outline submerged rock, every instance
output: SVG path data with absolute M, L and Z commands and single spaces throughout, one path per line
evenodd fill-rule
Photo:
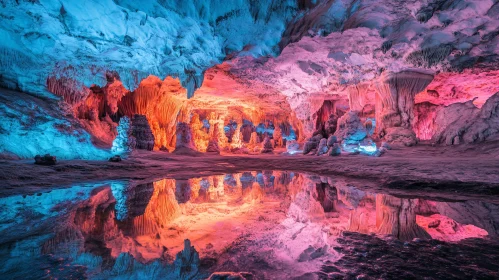
M 49 154 L 45 154 L 44 156 L 36 155 L 34 159 L 35 160 L 35 164 L 42 165 L 55 165 L 57 162 L 56 157 Z

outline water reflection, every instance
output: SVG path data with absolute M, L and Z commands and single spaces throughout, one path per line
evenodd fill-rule
M 1 218 L 0 229 L 1 240 L 0 257 L 3 263 L 2 274 L 24 278 L 28 272 L 30 276 L 68 278 L 81 276 L 95 278 L 123 277 L 150 278 L 164 277 L 201 278 L 208 276 L 195 269 L 179 270 L 184 264 L 179 256 L 197 254 L 206 259 L 216 259 L 231 250 L 230 245 L 250 235 L 253 246 L 239 252 L 240 256 L 265 250 L 272 252 L 272 257 L 292 262 L 304 262 L 326 256 L 333 259 L 340 257 L 332 248 L 335 244 L 335 238 L 345 231 L 352 231 L 366 234 L 389 235 L 404 241 L 420 238 L 434 238 L 446 241 L 456 241 L 472 237 L 497 236 L 499 229 L 499 206 L 479 201 L 445 202 L 403 198 L 363 191 L 340 180 L 291 172 L 269 171 L 255 171 L 193 178 L 184 180 L 165 179 L 150 183 L 135 185 L 124 182 L 108 182 L 100 185 L 71 188 L 38 195 L 9 197 L 0 199 Z M 197 251 L 190 251 L 190 245 L 183 244 L 185 239 L 190 239 Z

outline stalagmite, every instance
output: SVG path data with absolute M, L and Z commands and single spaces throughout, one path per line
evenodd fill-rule
M 280 126 L 277 126 L 274 130 L 273 138 L 275 143 L 275 147 L 282 147 L 283 145 L 282 132 Z
M 154 136 L 148 122 L 147 118 L 143 115 L 135 114 L 131 121 L 132 127 L 132 134 L 134 135 L 136 142 L 136 148 L 139 149 L 149 150 L 149 151 L 153 150 L 155 141 Z
M 175 149 L 173 153 L 178 154 L 193 154 L 191 155 L 198 154 L 198 153 L 192 138 L 192 133 L 190 127 L 187 123 L 180 122 L 177 124 L 176 137 L 176 144 Z
M 261 153 L 273 153 L 274 147 L 274 146 L 271 141 L 271 139 L 267 136 L 266 136 L 262 143 L 262 148 Z
M 132 130 L 132 126 L 129 117 L 122 117 L 119 124 L 117 128 L 118 134 L 114 141 L 113 140 L 113 145 L 111 151 L 118 154 L 125 155 L 131 152 L 135 149 L 136 145 L 136 141 L 133 135 Z
M 417 139 L 415 134 L 412 129 L 414 98 L 416 94 L 423 91 L 433 79 L 433 75 L 429 72 L 420 70 L 405 70 L 397 73 L 385 71 L 374 84 L 377 90 L 376 99 L 376 131 L 380 137 L 385 137 L 386 141 L 407 146 L 411 146 L 417 144 Z

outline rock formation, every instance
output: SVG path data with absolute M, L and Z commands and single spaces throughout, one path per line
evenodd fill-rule
M 286 142 L 286 149 L 288 153 L 293 154 L 299 152 L 300 152 L 300 144 L 295 140 L 289 140 L 287 141 Z
M 45 154 L 44 156 L 36 155 L 34 159 L 35 160 L 35 164 L 40 165 L 55 165 L 57 162 L 56 157 L 49 154 Z
M 273 138 L 275 145 L 275 147 L 282 147 L 283 145 L 282 132 L 280 127 L 278 126 L 274 129 Z
M 436 123 L 438 127 L 437 131 L 432 140 L 437 143 L 444 143 L 448 145 L 465 144 L 469 144 L 481 142 L 490 139 L 496 139 L 499 135 L 499 92 L 487 100 L 481 109 L 476 109 L 471 102 L 460 104 L 454 104 L 437 111 Z
M 415 95 L 425 89 L 433 79 L 434 75 L 429 72 L 409 70 L 398 72 L 384 72 L 375 83 L 377 91 L 376 98 L 376 131 L 380 137 L 386 137 L 389 142 L 399 143 L 406 146 L 411 146 L 417 144 L 417 139 L 412 129 L 414 101 Z
M 263 141 L 262 144 L 262 148 L 261 153 L 273 153 L 274 148 L 274 144 L 272 143 L 270 138 L 267 136 L 266 136 Z
M 415 238 L 421 238 L 430 239 L 431 237 L 427 232 L 416 223 L 416 200 L 397 198 L 389 195 L 377 194 L 376 197 L 376 220 L 377 232 L 380 234 L 387 234 L 392 235 L 403 241 L 413 240 Z
M 176 137 L 176 142 L 175 149 L 173 153 L 180 154 L 199 154 L 196 150 L 196 148 L 192 138 L 192 135 L 190 127 L 187 123 L 183 123 L 181 122 L 177 124 Z
M 367 137 L 367 132 L 364 126 L 359 117 L 357 112 L 353 111 L 349 111 L 338 120 L 338 124 L 336 133 L 334 135 L 341 144 L 348 145 L 357 145 L 363 140 Z
M 145 115 L 135 114 L 131 120 L 132 128 L 132 134 L 134 135 L 136 142 L 136 149 L 142 149 L 152 151 L 154 147 L 155 139 L 148 121 Z
M 310 138 L 305 142 L 303 150 L 303 154 L 305 155 L 310 153 L 315 154 L 320 141 L 323 137 L 322 134 L 318 134 L 320 135 L 316 135 Z
M 136 146 L 136 140 L 133 134 L 132 130 L 132 126 L 129 118 L 125 116 L 121 118 L 119 124 L 117 128 L 117 135 L 114 141 L 113 140 L 113 145 L 111 150 L 113 153 L 122 154 L 126 155 L 134 150 Z
M 318 156 L 326 154 L 328 151 L 327 140 L 326 138 L 322 138 L 319 143 L 317 150 L 317 154 Z
M 218 139 L 214 138 L 209 140 L 208 145 L 206 151 L 207 153 L 220 154 L 220 149 L 218 145 Z
M 192 247 L 189 239 L 184 239 L 184 249 L 177 254 L 174 262 L 175 270 L 175 274 L 178 279 L 192 279 L 198 273 L 199 269 L 200 260 L 198 252 L 195 249 L 193 245 Z

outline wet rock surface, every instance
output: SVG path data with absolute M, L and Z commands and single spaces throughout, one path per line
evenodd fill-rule
M 56 157 L 49 154 L 45 154 L 44 156 L 36 155 L 34 159 L 35 160 L 35 164 L 40 165 L 55 165 L 57 162 Z
M 329 262 L 323 265 L 321 271 L 317 273 L 320 279 L 359 279 L 359 275 L 364 279 L 497 279 L 499 275 L 499 254 L 497 254 L 499 247 L 497 240 L 470 239 L 455 243 L 448 243 L 435 240 L 415 240 L 407 242 L 402 242 L 396 239 L 384 239 L 374 236 L 351 232 L 344 232 L 342 237 L 338 239 L 339 246 L 332 248 L 345 255 L 340 260 L 334 263 Z

